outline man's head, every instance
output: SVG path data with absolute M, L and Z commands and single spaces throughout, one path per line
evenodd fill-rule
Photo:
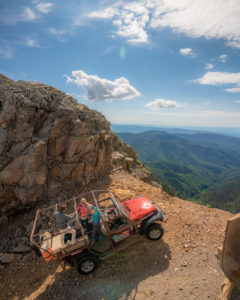
M 63 205 L 61 205 L 58 210 L 60 211 L 58 212 L 64 212 L 65 208 L 65 206 Z

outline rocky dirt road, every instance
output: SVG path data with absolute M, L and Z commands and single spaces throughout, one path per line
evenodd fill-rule
M 111 175 L 110 183 L 106 183 L 104 188 L 110 188 L 118 195 L 121 200 L 137 196 L 144 195 L 157 202 L 167 215 L 167 222 L 163 224 L 165 231 L 162 241 L 150 241 L 142 237 L 138 242 L 127 249 L 118 253 L 106 261 L 101 263 L 100 267 L 92 274 L 88 276 L 79 275 L 74 268 L 67 268 L 64 272 L 56 262 L 46 264 L 42 258 L 35 257 L 33 253 L 25 254 L 19 262 L 12 263 L 8 266 L 0 266 L 0 288 L 1 292 L 0 299 L 12 299 L 16 300 L 23 299 L 51 299 L 118 300 L 134 299 L 171 300 L 195 300 L 216 299 L 220 291 L 221 284 L 224 278 L 215 255 L 218 246 L 222 245 L 226 221 L 231 215 L 230 213 L 205 207 L 176 198 L 172 198 L 160 189 L 147 184 L 121 171 Z

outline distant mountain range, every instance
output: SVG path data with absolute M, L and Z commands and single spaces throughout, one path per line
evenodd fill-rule
M 138 154 L 140 159 L 150 170 L 158 181 L 162 183 L 166 190 L 183 198 L 188 199 L 235 212 L 240 210 L 240 179 L 239 175 L 240 167 L 240 139 L 228 136 L 218 134 L 185 130 L 181 130 L 177 133 L 169 133 L 164 131 L 154 130 L 138 133 L 118 132 L 118 136 L 125 142 L 134 147 Z
M 230 136 L 240 138 L 240 128 L 232 128 L 210 127 L 188 127 L 184 128 L 164 127 L 153 126 L 139 125 L 130 125 L 116 124 L 112 124 L 111 127 L 115 132 L 122 132 L 139 133 L 143 133 L 141 132 L 156 130 L 174 134 L 181 133 L 185 134 L 206 133 L 212 133 Z

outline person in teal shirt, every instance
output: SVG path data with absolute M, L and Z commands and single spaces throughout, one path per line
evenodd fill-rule
M 92 205 L 89 210 L 92 215 L 92 223 L 93 227 L 92 236 L 91 246 L 92 246 L 99 240 L 100 234 L 100 215 L 98 210 L 97 207 L 94 207 L 93 209 Z
M 95 205 L 93 212 L 93 217 L 92 215 L 93 221 L 93 225 L 100 225 L 100 215 L 98 210 L 96 206 Z

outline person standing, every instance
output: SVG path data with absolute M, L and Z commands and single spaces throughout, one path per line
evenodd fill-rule
M 83 227 L 84 231 L 88 231 L 88 207 L 89 203 L 86 200 L 86 198 L 81 198 L 80 203 L 77 208 L 78 213 L 82 227 Z
M 64 232 L 66 229 L 70 228 L 69 223 L 67 222 L 72 221 L 75 219 L 76 215 L 74 214 L 71 216 L 68 215 L 64 213 L 65 209 L 65 206 L 63 205 L 59 207 L 57 212 L 57 208 L 56 206 L 56 210 L 53 215 L 55 221 L 54 224 L 54 232 L 56 232 L 56 222 L 60 232 Z M 72 239 L 72 233 L 68 233 L 64 234 L 64 244 L 71 241 Z
M 67 229 L 69 225 L 68 222 L 69 221 L 74 219 L 75 218 L 75 214 L 72 216 L 70 216 L 64 213 L 65 207 L 63 205 L 58 208 L 58 211 L 56 210 L 53 215 L 54 218 L 58 226 L 59 231 L 60 230 L 64 230 Z
M 89 209 L 92 215 L 92 226 L 93 224 L 92 239 L 91 246 L 93 246 L 99 239 L 101 231 L 100 230 L 100 215 L 98 210 L 97 207 L 94 207 L 94 209 L 91 205 L 90 209 Z

